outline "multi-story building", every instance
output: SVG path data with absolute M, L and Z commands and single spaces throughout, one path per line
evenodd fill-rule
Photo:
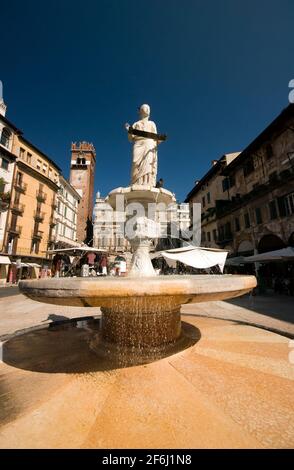
M 238 156 L 240 152 L 223 154 L 218 160 L 213 160 L 212 165 L 208 172 L 199 180 L 195 182 L 195 185 L 186 198 L 186 203 L 189 203 L 191 216 L 192 216 L 193 204 L 197 204 L 201 206 L 201 245 L 212 248 L 218 248 L 218 223 L 216 213 L 216 207 L 217 201 L 227 199 L 229 198 L 228 187 L 226 182 L 224 185 L 224 178 L 222 175 L 223 169 L 227 167 Z
M 0 253 L 3 248 L 5 230 L 7 219 L 8 211 L 10 203 L 12 183 L 14 172 L 16 158 L 12 151 L 13 141 L 15 133 L 19 132 L 17 128 L 5 118 L 6 106 L 2 99 L 0 102 Z M 7 277 L 10 260 L 7 256 L 0 255 L 0 283 L 5 283 Z
M 230 244 L 235 255 L 248 255 L 256 252 L 261 253 L 281 248 L 290 245 L 294 246 L 294 105 L 290 104 L 259 136 L 250 143 L 232 163 L 225 168 L 223 172 L 224 184 L 228 186 L 228 201 L 218 201 L 216 208 L 216 214 L 218 222 L 219 236 L 219 247 Z
M 31 277 L 36 276 L 38 272 L 37 268 L 48 263 L 47 249 L 52 246 L 52 232 L 55 223 L 53 219 L 60 170 L 58 166 L 46 155 L 25 138 L 19 130 L 14 136 L 12 147 L 12 153 L 17 156 L 11 193 L 11 197 L 5 232 L 3 250 L 5 254 L 9 255 L 12 262 L 10 267 L 9 280 L 14 281 L 19 272 L 18 267 L 25 266 L 21 274 Z
M 94 178 L 96 159 L 96 153 L 93 144 L 86 142 L 79 143 L 72 143 L 71 148 L 71 158 L 70 179 L 70 183 L 80 195 L 81 199 L 78 209 L 77 226 L 77 238 L 79 242 L 84 242 L 89 243 L 92 238 L 93 196 L 94 188 Z
M 106 249 L 111 252 L 130 252 L 131 248 L 130 244 L 124 237 L 125 212 L 114 211 L 112 207 L 103 199 L 98 191 L 96 196 L 96 200 L 94 208 L 94 247 Z M 189 228 L 190 224 L 189 204 L 185 203 L 173 203 L 165 210 L 158 211 L 156 215 L 156 221 L 160 223 L 162 236 L 159 240 L 154 240 L 153 249 L 159 250 L 173 248 L 181 246 L 181 239 L 185 237 L 186 232 Z
M 221 165 L 221 160 L 210 170 L 187 196 L 187 202 L 202 202 L 203 219 L 202 224 L 204 246 L 211 246 L 213 238 L 214 245 L 228 250 L 232 256 L 246 256 L 255 253 L 261 253 L 285 247 L 289 245 L 294 246 L 294 105 L 290 104 L 264 131 L 227 165 Z M 207 234 L 215 231 L 215 237 L 210 235 L 210 240 Z M 207 197 L 210 192 L 210 205 Z M 208 215 L 210 210 L 214 216 Z
M 7 216 L 11 194 L 12 183 L 16 158 L 12 151 L 14 135 L 20 131 L 17 128 L 5 118 L 6 106 L 2 107 L 0 105 L 0 193 L 1 197 L 0 202 L 0 250 L 2 249 L 4 238 L 4 233 L 6 224 Z
M 76 190 L 71 185 L 61 174 L 59 177 L 59 189 L 57 193 L 56 206 L 54 214 L 54 219 L 55 225 L 52 232 L 52 240 L 54 243 L 54 248 L 65 248 L 79 246 L 80 244 L 77 240 L 77 223 L 78 205 L 80 201 L 80 197 Z
M 105 198 L 102 198 L 99 191 L 96 196 L 94 211 L 93 242 L 93 246 L 97 248 L 102 248 L 114 253 L 119 252 L 130 251 L 130 246 L 128 242 L 124 237 L 124 229 L 123 229 L 125 218 L 125 214 L 122 212 L 114 211 L 110 204 L 105 201 Z

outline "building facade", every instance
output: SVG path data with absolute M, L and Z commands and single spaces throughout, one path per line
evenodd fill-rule
M 19 132 L 12 123 L 9 122 L 1 112 L 5 113 L 7 107 L 0 107 L 0 252 L 3 247 L 5 229 L 11 196 L 12 183 L 14 172 L 16 157 L 12 152 L 13 144 L 15 133 Z
M 80 244 L 77 240 L 77 222 L 78 206 L 80 201 L 80 197 L 76 190 L 71 185 L 62 175 L 59 175 L 59 188 L 57 193 L 56 204 L 54 215 L 54 220 L 55 224 L 52 233 L 52 240 L 54 243 L 54 248 L 65 248 L 79 246 Z
M 110 205 L 103 199 L 98 191 L 96 198 L 94 209 L 94 246 L 97 248 L 103 248 L 113 253 L 118 252 L 130 252 L 131 248 L 130 244 L 124 237 L 124 226 L 126 218 L 124 212 L 114 211 Z M 185 237 L 185 233 L 189 229 L 190 223 L 189 204 L 185 203 L 174 203 L 163 211 L 157 211 L 156 216 L 156 221 L 160 224 L 162 237 L 153 241 L 153 245 L 152 250 L 160 250 L 174 248 L 181 246 L 183 241 L 181 237 Z
M 10 202 L 6 225 L 3 248 L 2 252 L 10 257 L 11 263 L 9 275 L 9 281 L 14 282 L 19 275 L 26 277 L 37 277 L 40 268 L 49 265 L 47 250 L 52 247 L 52 236 L 54 225 L 54 214 L 60 169 L 51 159 L 30 142 L 20 132 L 15 134 L 12 146 L 12 153 L 17 157 L 12 185 Z M 16 269 L 22 267 L 26 269 Z
M 114 211 L 109 203 L 105 202 L 105 198 L 101 197 L 99 191 L 96 195 L 94 210 L 93 241 L 93 246 L 97 248 L 101 248 L 113 253 L 127 252 L 130 251 L 130 244 L 124 237 L 124 228 L 125 214 L 122 212 Z
M 218 243 L 218 222 L 216 212 L 216 207 L 217 201 L 223 200 L 227 200 L 229 196 L 227 185 L 223 184 L 224 178 L 222 175 L 223 170 L 238 156 L 240 152 L 223 154 L 218 160 L 213 160 L 210 170 L 199 180 L 195 182 L 195 185 L 186 198 L 186 203 L 189 203 L 191 216 L 192 216 L 193 204 L 197 204 L 201 206 L 201 245 L 210 248 L 219 248 Z
M 191 205 L 193 201 L 202 203 L 202 230 L 204 234 L 202 241 L 203 246 L 213 246 L 228 250 L 231 256 L 247 256 L 257 253 L 261 253 L 289 246 L 294 246 L 294 105 L 290 104 L 268 127 L 229 163 L 221 166 L 221 161 L 209 172 L 203 177 L 201 181 L 187 196 L 187 200 Z M 210 205 L 206 198 L 210 192 Z M 215 234 L 211 238 L 211 232 Z
M 229 196 L 227 201 L 219 201 L 216 206 L 216 212 L 218 223 L 219 238 L 218 242 L 220 247 L 229 244 L 236 256 L 270 251 L 288 246 L 294 246 L 294 105 L 290 104 L 230 165 L 224 169 L 223 174 L 224 181 L 229 187 Z
M 19 132 L 12 123 L 11 123 L 5 118 L 6 106 L 2 99 L 0 102 L 0 253 L 2 253 L 8 213 L 11 197 L 11 192 L 16 158 L 12 151 L 14 136 L 16 132 Z M 0 254 L 0 284 L 6 283 L 10 261 L 9 257 Z
M 86 142 L 82 142 L 78 143 L 72 143 L 71 150 L 70 184 L 75 188 L 81 199 L 78 209 L 77 224 L 77 238 L 79 242 L 91 243 L 92 234 L 93 204 L 94 178 L 96 159 L 96 153 L 93 144 Z

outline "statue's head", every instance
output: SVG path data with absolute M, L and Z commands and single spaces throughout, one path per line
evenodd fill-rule
M 140 111 L 140 115 L 142 118 L 149 117 L 150 115 L 150 108 L 148 104 L 143 104 L 142 106 L 141 104 Z

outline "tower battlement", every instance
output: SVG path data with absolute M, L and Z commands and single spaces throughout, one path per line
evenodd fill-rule
M 96 152 L 93 143 L 85 142 L 87 141 L 83 141 L 81 142 L 72 142 L 71 147 L 71 151 L 78 152 L 92 152 L 96 157 Z

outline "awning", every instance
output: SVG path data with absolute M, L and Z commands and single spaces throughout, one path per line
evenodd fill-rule
M 20 268 L 21 267 L 30 267 L 28 268 L 34 267 L 41 268 L 41 265 L 40 265 L 36 263 L 27 263 L 23 262 L 19 263 L 13 262 L 11 264 L 16 265 L 18 265 L 16 266 Z
M 151 255 L 151 259 L 163 257 L 167 260 L 173 260 L 181 262 L 189 266 L 200 269 L 204 269 L 212 267 L 218 265 L 222 273 L 223 271 L 226 259 L 228 252 L 217 249 L 213 249 L 207 248 L 197 247 L 190 245 L 182 248 L 157 252 Z
M 294 247 L 288 247 L 286 248 L 285 248 L 268 252 L 251 256 L 244 258 L 245 263 L 246 262 L 269 262 L 282 261 L 293 260 L 294 262 Z
M 227 258 L 226 261 L 226 266 L 239 266 L 240 264 L 244 264 L 246 258 L 243 256 L 237 256 L 235 257 Z
M 108 252 L 108 250 L 96 248 L 85 246 L 79 246 L 81 247 L 76 247 L 60 249 L 55 249 L 46 251 L 46 253 L 51 254 L 55 254 L 60 253 L 60 254 L 64 253 L 69 255 L 71 254 L 75 255 L 83 253 L 94 252 L 92 253 Z
M 0 264 L 5 265 L 10 265 L 11 263 L 10 258 L 7 256 L 0 255 Z

